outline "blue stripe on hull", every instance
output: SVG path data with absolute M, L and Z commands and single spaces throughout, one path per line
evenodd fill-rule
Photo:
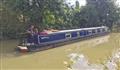
M 65 39 L 65 34 L 64 33 L 60 34 L 62 33 L 58 34 L 45 36 L 41 36 L 39 37 L 40 41 L 40 43 L 43 43 L 53 41 L 64 39 Z

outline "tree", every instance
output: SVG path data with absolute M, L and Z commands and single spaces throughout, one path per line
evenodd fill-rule
M 91 6 L 90 5 L 94 6 L 97 12 L 98 12 L 99 22 L 101 25 L 105 25 L 110 27 L 111 28 L 114 23 L 118 20 L 119 20 L 117 10 L 118 9 L 115 4 L 116 0 L 87 0 L 88 3 L 87 6 Z M 96 21 L 95 19 L 94 21 Z
M 0 11 L 2 14 L 2 19 L 0 19 L 2 21 L 1 23 L 2 29 L 2 33 L 6 35 L 10 35 L 14 37 L 15 35 L 15 34 L 19 33 L 19 31 L 20 29 L 23 33 L 27 27 L 31 24 L 33 24 L 39 27 L 40 29 L 41 30 L 47 27 L 57 27 L 61 28 L 57 25 L 62 25 L 64 22 L 64 18 L 62 17 L 66 14 L 64 14 L 64 9 L 63 0 L 1 0 L 1 3 L 0 4 L 2 5 L 1 7 L 2 11 Z

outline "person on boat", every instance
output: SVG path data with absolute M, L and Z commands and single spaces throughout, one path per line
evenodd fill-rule
M 30 26 L 27 30 L 27 39 L 28 43 L 34 43 L 34 39 L 36 38 L 34 38 L 37 32 L 38 32 L 37 29 L 37 27 L 36 29 L 34 25 L 30 25 Z
M 35 25 L 34 27 L 34 25 L 30 25 L 30 26 L 27 30 L 27 32 L 28 34 L 33 36 L 34 32 Z
M 39 31 L 37 27 L 35 27 L 33 32 L 35 32 L 32 34 L 37 35 L 39 34 Z
M 34 44 L 38 44 L 38 39 L 39 31 L 37 27 L 35 27 L 34 30 L 33 40 Z

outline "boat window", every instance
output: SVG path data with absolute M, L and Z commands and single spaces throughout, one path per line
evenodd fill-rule
M 88 34 L 91 34 L 92 32 L 92 30 L 88 30 Z
M 102 32 L 105 32 L 105 29 L 102 29 Z
M 103 32 L 103 29 L 101 27 L 100 32 Z
M 96 33 L 96 30 L 94 29 L 93 28 L 92 33 Z
M 98 33 L 97 29 L 95 29 L 95 33 Z
M 100 31 L 101 33 L 100 29 L 97 29 L 98 34 Z
M 67 38 L 71 38 L 71 33 L 66 33 L 65 36 Z
M 80 35 L 80 33 L 78 31 L 77 34 L 78 38 Z

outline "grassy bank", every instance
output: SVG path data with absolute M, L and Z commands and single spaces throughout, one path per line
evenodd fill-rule
M 65 64 L 64 66 L 64 61 L 70 62 L 69 61 L 69 60 L 67 56 L 71 53 L 81 53 L 85 55 L 89 60 L 89 62 L 94 63 L 99 63 L 97 64 L 104 62 L 108 57 L 112 55 L 112 52 L 119 48 L 120 48 L 120 33 L 111 33 L 111 34 L 103 37 L 99 37 L 92 39 L 78 42 L 67 45 L 62 46 L 57 48 L 47 50 L 39 52 L 32 53 L 26 54 L 24 54 L 20 56 L 19 55 L 18 53 L 15 53 L 13 49 L 15 48 L 18 42 L 13 40 L 11 41 L 12 40 L 7 41 L 3 41 L 1 42 L 2 46 L 2 70 L 66 70 L 67 66 Z M 108 39 L 109 40 L 101 44 L 98 44 L 99 41 L 105 40 L 106 37 L 106 39 L 108 38 Z M 109 39 L 108 37 L 109 36 L 110 36 Z

